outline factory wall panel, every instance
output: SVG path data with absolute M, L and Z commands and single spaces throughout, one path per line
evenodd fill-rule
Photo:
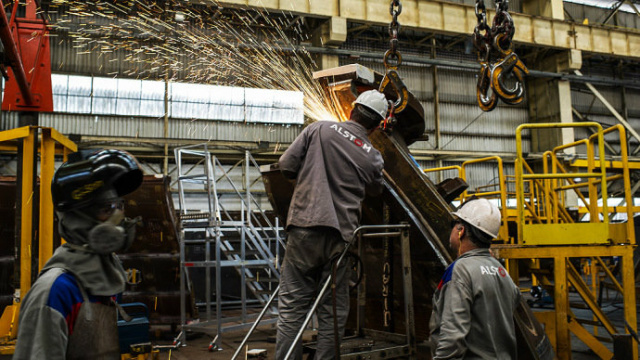
M 594 114 L 603 115 L 610 115 L 611 113 L 601 101 L 595 97 L 596 96 L 582 84 L 574 84 L 572 87 L 571 95 L 572 106 L 579 112 L 584 115 Z M 610 104 L 621 114 L 623 110 L 622 90 L 619 87 L 615 87 L 595 86 L 595 87 Z M 635 104 L 627 100 L 627 106 L 634 107 L 638 107 Z
M 247 141 L 252 142 L 265 141 L 273 144 L 280 143 L 288 144 L 293 141 L 302 128 L 302 126 L 278 125 L 202 120 L 169 119 L 169 138 L 185 140 L 222 141 Z M 65 135 L 74 134 L 90 136 L 158 138 L 162 142 L 164 118 L 123 117 L 42 113 L 39 120 L 41 126 L 52 127 Z M 0 124 L 0 131 L 18 127 L 18 112 L 3 112 Z
M 601 8 L 569 2 L 564 2 L 565 18 L 567 20 L 572 20 L 578 23 L 581 23 L 587 19 L 589 24 L 593 25 L 598 24 L 602 24 L 604 20 L 608 17 L 612 10 L 605 8 Z M 629 28 L 640 29 L 640 23 L 637 14 L 622 11 L 618 11 L 607 23 L 607 25 Z
M 10 112 L 2 111 L 0 115 L 0 131 L 2 131 L 12 129 L 18 127 L 19 123 L 18 117 L 18 113 L 16 112 Z
M 478 108 L 477 104 L 445 103 L 441 105 L 441 130 L 445 132 L 460 132 L 474 134 L 479 134 L 485 136 L 511 136 L 515 137 L 516 128 L 520 125 L 527 122 L 528 114 L 526 108 L 501 106 L 491 112 L 484 112 Z
M 476 104 L 476 72 L 466 70 L 448 69 L 439 69 L 438 73 L 439 79 L 440 100 L 443 102 L 451 102 L 469 104 Z
M 171 137 L 183 139 L 239 141 L 249 141 L 253 142 L 266 141 L 273 143 L 289 143 L 293 141 L 297 135 L 302 130 L 302 126 L 298 126 L 240 123 L 233 122 L 193 120 L 174 120 L 169 123 L 169 133 Z
M 500 152 L 515 153 L 516 149 L 516 142 L 515 137 L 499 137 L 491 136 L 444 134 L 441 137 L 442 146 L 440 150 L 452 151 L 489 153 Z M 424 142 L 418 142 L 411 146 L 411 150 L 433 150 L 433 147 L 423 146 Z M 529 141 L 523 142 L 523 150 L 526 152 L 530 151 Z
M 625 89 L 625 102 L 627 105 L 628 117 L 640 117 L 640 89 L 627 88 L 629 89 Z
M 162 119 L 107 116 L 92 116 L 82 115 L 47 113 L 43 113 L 40 117 L 40 125 L 54 128 L 64 134 L 75 134 L 96 136 L 117 137 L 145 137 L 160 138 L 163 136 Z

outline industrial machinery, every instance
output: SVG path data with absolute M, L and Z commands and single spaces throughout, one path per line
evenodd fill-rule
M 408 251 L 410 260 L 413 309 L 404 309 L 403 281 L 399 278 L 406 270 L 406 265 L 401 265 L 400 256 L 403 252 L 398 243 L 388 241 L 378 242 L 361 242 L 358 246 L 358 251 L 362 256 L 362 271 L 365 275 L 363 290 L 368 316 L 363 319 L 351 319 L 352 328 L 359 329 L 355 336 L 362 336 L 371 330 L 389 333 L 403 334 L 409 325 L 405 319 L 406 311 L 411 311 L 415 322 L 415 341 L 407 354 L 394 354 L 401 357 L 421 357 L 425 352 L 418 351 L 428 338 L 428 319 L 431 313 L 431 298 L 444 269 L 454 258 L 447 245 L 452 217 L 450 201 L 467 188 L 463 181 L 454 181 L 435 185 L 422 173 L 406 148 L 424 131 L 423 109 L 410 93 L 405 92 L 406 109 L 397 115 L 393 126 L 376 130 L 370 137 L 371 142 L 381 153 L 385 161 L 384 177 L 385 189 L 381 197 L 366 199 L 363 205 L 363 224 L 395 224 L 406 222 L 410 225 L 408 236 L 411 240 Z M 349 113 L 351 104 L 358 94 L 372 88 L 377 88 L 384 77 L 358 64 L 317 72 L 315 76 L 345 114 Z M 549 359 L 553 357 L 551 346 L 540 325 L 523 300 L 514 318 L 517 324 L 519 345 L 522 359 Z M 281 219 L 285 220 L 294 185 L 283 178 L 276 166 L 263 167 L 265 187 L 274 208 Z M 371 346 L 359 347 L 357 354 L 363 356 L 381 356 L 374 348 L 375 341 L 365 341 Z M 385 93 L 389 99 L 398 100 L 399 96 L 395 89 L 389 88 Z M 343 352 L 342 359 L 357 355 Z

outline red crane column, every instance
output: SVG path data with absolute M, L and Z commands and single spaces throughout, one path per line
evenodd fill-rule
M 10 63 L 7 72 L 8 77 L 5 90 L 5 94 L 2 105 L 2 110 L 38 112 L 53 112 L 53 104 L 51 78 L 51 70 L 50 49 L 47 24 L 44 18 L 39 18 L 37 14 L 37 2 L 33 0 L 27 0 L 25 7 L 25 17 L 16 18 L 19 2 L 15 0 L 10 20 L 7 20 L 7 16 L 0 0 L 0 36 Z

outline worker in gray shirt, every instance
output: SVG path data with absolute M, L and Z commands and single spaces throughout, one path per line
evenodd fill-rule
M 433 309 L 430 321 L 430 345 L 433 359 L 517 359 L 517 350 L 515 328 L 513 317 L 520 295 L 518 289 L 504 268 L 491 254 L 489 250 L 492 241 L 498 234 L 501 222 L 501 216 L 498 208 L 486 199 L 473 199 L 464 203 L 457 211 L 452 213 L 456 219 L 452 225 L 450 244 L 452 250 L 458 253 L 458 257 L 446 270 L 433 296 Z
M 354 231 L 359 225 L 362 201 L 366 194 L 375 195 L 381 194 L 383 161 L 380 153 L 369 143 L 368 136 L 386 116 L 389 103 L 381 92 L 371 90 L 361 94 L 356 100 L 348 122 L 317 121 L 304 129 L 279 160 L 280 169 L 285 176 L 297 181 L 287 217 L 288 240 L 280 280 L 279 303 L 279 317 L 277 325 L 276 359 L 282 360 L 292 346 L 296 347 L 293 355 L 295 359 L 302 359 L 302 344 L 293 342 L 310 307 L 332 269 L 332 263 L 343 250 L 346 242 L 351 240 Z M 316 312 L 319 324 L 316 359 L 334 359 L 334 327 L 331 295 L 326 293 Z M 339 332 L 336 336 L 342 337 L 349 309 L 348 283 L 345 277 L 347 266 L 343 264 L 336 271 L 336 313 Z

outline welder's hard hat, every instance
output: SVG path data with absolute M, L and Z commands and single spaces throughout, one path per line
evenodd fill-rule
M 462 204 L 457 211 L 450 213 L 454 216 L 462 220 L 486 234 L 493 239 L 497 237 L 498 235 L 501 223 L 501 214 L 497 206 L 486 199 L 480 198 L 469 200 Z
M 376 114 L 380 115 L 381 119 L 386 118 L 389 104 L 385 96 L 380 92 L 376 90 L 369 90 L 360 94 L 354 103 L 356 104 L 360 104 L 375 112 Z
M 114 190 L 118 197 L 126 195 L 137 189 L 142 184 L 143 174 L 138 163 L 134 157 L 127 152 L 118 150 L 105 150 L 91 151 L 84 150 L 69 155 L 69 160 L 61 165 L 55 173 L 51 184 L 53 202 L 56 210 L 62 212 L 82 208 L 93 203 L 103 193 L 108 190 Z

